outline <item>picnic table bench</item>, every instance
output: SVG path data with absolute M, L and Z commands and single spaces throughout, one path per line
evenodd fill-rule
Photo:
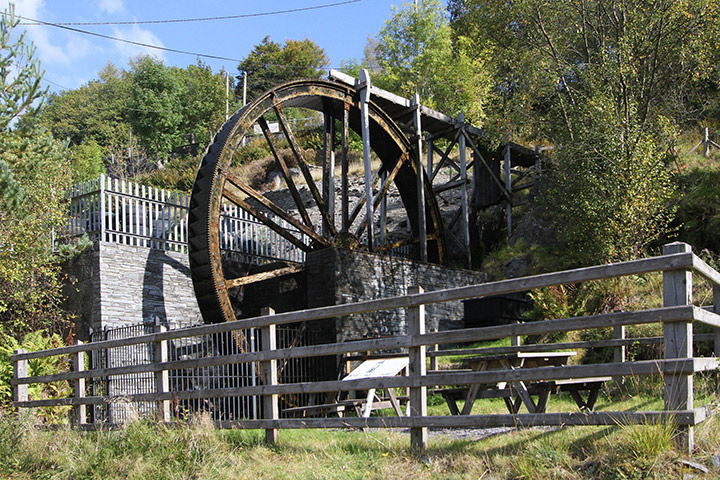
M 355 411 L 358 417 L 369 417 L 372 411 L 392 407 L 398 416 L 403 416 L 401 404 L 407 403 L 407 397 L 396 397 L 392 388 L 385 388 L 386 397 L 377 396 L 377 388 L 372 388 L 367 390 L 365 398 L 353 398 L 328 404 L 303 406 L 284 409 L 283 412 L 290 415 L 309 416 L 313 414 L 318 415 L 332 413 L 342 417 L 347 411 Z M 343 382 L 362 378 L 379 378 L 395 376 L 406 370 L 409 364 L 409 359 L 406 355 L 401 357 L 395 357 L 365 360 L 344 378 Z

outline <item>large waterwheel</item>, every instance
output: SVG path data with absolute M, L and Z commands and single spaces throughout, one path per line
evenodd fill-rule
M 268 263 L 261 273 L 240 272 L 228 268 L 222 240 L 222 217 L 228 207 L 239 207 L 268 228 L 288 245 L 305 253 L 335 246 L 385 252 L 403 245 L 417 245 L 421 238 L 426 239 L 423 250 L 430 261 L 442 263 L 446 255 L 445 236 L 441 214 L 426 176 L 422 176 L 422 193 L 418 189 L 417 142 L 411 142 L 394 121 L 359 89 L 331 81 L 312 80 L 291 82 L 274 88 L 234 114 L 222 127 L 201 163 L 192 192 L 188 224 L 190 265 L 196 296 L 205 322 L 213 323 L 237 319 L 231 301 L 239 289 L 253 282 L 299 271 L 302 267 L 301 262 L 283 261 Z M 243 145 L 256 129 L 260 130 L 274 158 L 292 202 L 279 204 L 249 186 L 234 174 L 232 166 L 243 163 Z M 317 152 L 323 163 L 321 188 L 316 185 L 307 156 L 300 146 L 293 128 L 290 113 L 305 109 L 323 118 L 324 146 Z M 366 197 L 372 196 L 371 207 L 378 207 L 392 187 L 398 192 L 407 215 L 409 230 L 405 239 L 394 238 L 383 243 L 374 233 L 378 220 L 366 203 Z M 351 130 L 361 135 L 366 153 L 364 195 L 352 200 L 348 192 L 348 141 Z M 305 185 L 301 194 L 298 180 L 292 175 L 290 162 L 277 150 L 280 140 L 286 141 L 292 153 L 292 165 L 301 172 Z M 334 166 L 334 128 L 340 128 L 341 171 L 337 179 Z M 377 167 L 369 168 L 369 149 L 375 155 Z M 338 196 L 334 185 L 339 181 L 341 185 Z M 424 208 L 424 225 L 418 220 Z M 320 215 L 309 215 L 311 207 Z M 275 132 L 268 123 L 279 126 Z

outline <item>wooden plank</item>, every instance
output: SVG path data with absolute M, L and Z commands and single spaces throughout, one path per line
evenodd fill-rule
M 457 416 L 397 417 L 380 417 L 358 418 L 353 417 L 335 418 L 304 418 L 269 420 L 240 420 L 215 422 L 216 428 L 231 429 L 252 429 L 275 428 L 281 429 L 328 428 L 410 428 L 417 427 L 440 428 L 487 428 L 508 426 L 512 427 L 605 425 L 611 426 L 637 424 L 657 424 L 661 422 L 671 422 L 681 425 L 696 425 L 705 420 L 707 415 L 704 409 L 699 408 L 694 410 L 676 411 L 616 412 L 587 412 L 524 414 L 501 414 Z M 103 424 L 87 424 L 82 430 L 93 430 L 119 428 L 123 427 Z M 69 427 L 60 425 L 49 428 L 61 430 Z M 170 424 L 174 425 L 181 426 L 185 423 Z
M 715 285 L 720 285 L 720 273 L 711 267 L 704 261 L 699 257 L 693 255 L 693 270 L 708 280 Z
M 329 226 L 331 234 L 334 235 L 337 233 L 334 227 L 334 222 L 329 216 L 327 206 L 323 200 L 307 164 L 303 158 L 301 150 L 284 114 L 279 104 L 273 106 L 282 130 L 296 159 L 296 161 L 306 181 L 309 189 L 324 220 Z
M 509 140 L 509 136 L 506 136 L 507 144 L 504 153 L 505 188 L 509 195 L 506 207 L 507 232 L 508 238 L 511 236 L 512 230 L 512 204 L 513 206 L 511 195 L 512 191 L 511 178 L 511 149 Z
M 169 371 L 166 369 L 155 372 L 154 378 L 155 382 L 155 389 L 156 393 L 166 393 L 170 392 Z M 168 341 L 161 341 L 153 343 L 154 355 L 154 362 L 161 364 L 167 362 L 169 358 L 168 345 Z M 171 419 L 170 401 L 166 400 L 160 400 L 157 405 L 158 411 L 158 421 L 169 422 Z M 154 327 L 156 332 L 160 333 L 166 331 L 167 327 L 163 325 L 157 319 Z
M 408 388 L 431 387 L 438 385 L 456 386 L 461 385 L 506 382 L 534 382 L 583 378 L 593 378 L 620 375 L 653 375 L 658 374 L 673 375 L 688 374 L 698 371 L 714 370 L 718 368 L 718 360 L 714 358 L 658 360 L 586 365 L 577 365 L 477 372 L 433 372 L 424 376 L 410 377 L 398 377 L 364 378 L 347 381 L 338 380 L 288 384 L 251 386 L 219 389 L 200 389 L 159 394 L 155 393 L 126 395 L 127 400 L 133 402 L 156 402 L 160 400 L 222 398 L 238 396 L 282 394 L 315 393 L 342 391 L 365 390 L 372 388 Z M 28 407 L 110 403 L 115 401 L 114 397 L 85 397 L 80 399 L 74 398 L 67 398 L 18 402 L 15 407 Z
M 679 254 L 594 267 L 590 267 L 522 278 L 403 296 L 277 314 L 271 319 L 274 323 L 281 324 L 355 314 L 387 309 L 403 308 L 428 303 L 442 302 L 522 291 L 554 285 L 616 276 L 675 269 L 687 263 L 692 257 L 685 254 Z M 662 309 L 608 314 L 616 317 L 609 326 L 638 323 L 652 323 L 648 315 L 657 315 L 657 322 L 678 321 L 696 317 L 705 310 L 695 307 L 687 306 Z M 91 343 L 78 347 L 72 346 L 36 352 L 29 352 L 12 358 L 23 359 L 40 358 L 82 351 L 98 350 L 111 347 L 144 343 L 155 341 L 159 334 L 150 334 L 130 338 Z M 173 339 L 267 325 L 271 318 L 261 316 L 253 318 L 212 325 L 206 325 L 170 331 L 161 335 L 165 339 Z M 546 325 L 540 321 L 532 324 L 505 326 L 463 330 L 462 333 L 486 339 L 503 338 L 508 335 L 519 335 L 536 325 Z M 436 332 L 425 335 L 433 339 L 427 343 L 448 343 L 468 341 L 453 332 Z M 579 317 L 573 320 L 576 326 L 559 327 L 569 329 L 597 328 L 585 321 L 595 317 Z

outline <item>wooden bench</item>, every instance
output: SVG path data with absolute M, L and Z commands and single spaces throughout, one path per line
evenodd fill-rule
M 587 378 L 559 380 L 544 382 L 535 382 L 527 385 L 527 393 L 538 397 L 535 413 L 544 413 L 546 409 L 549 395 L 562 392 L 569 393 L 581 411 L 593 411 L 599 392 L 604 383 L 611 380 L 611 377 L 594 377 Z M 475 399 L 503 398 L 510 413 L 517 413 L 523 401 L 511 385 L 500 388 L 488 385 L 481 385 L 476 392 Z M 462 414 L 457 405 L 457 400 L 466 400 L 472 387 L 464 387 L 444 389 L 433 389 L 432 393 L 441 395 L 445 400 L 453 416 Z M 587 396 L 583 397 L 582 392 L 587 392 Z

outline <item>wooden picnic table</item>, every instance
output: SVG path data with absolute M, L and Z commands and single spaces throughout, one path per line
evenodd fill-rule
M 470 413 L 476 398 L 503 398 L 510 413 L 517 413 L 521 405 L 525 405 L 529 413 L 541 413 L 545 411 L 550 394 L 561 391 L 569 392 L 581 410 L 592 410 L 596 401 L 600 387 L 609 377 L 538 382 L 527 385 L 521 381 L 501 382 L 494 384 L 476 384 L 461 388 L 435 390 L 445 398 L 452 414 L 457 415 L 466 415 Z M 556 352 L 518 352 L 509 354 L 471 357 L 464 360 L 463 367 L 469 367 L 471 371 L 512 370 L 519 368 L 533 368 L 566 365 L 571 357 L 577 355 L 576 351 L 558 351 Z M 464 397 L 466 401 L 461 412 L 458 408 L 456 401 Z M 582 398 L 581 391 L 588 391 L 588 398 Z M 531 396 L 537 396 L 537 403 Z

